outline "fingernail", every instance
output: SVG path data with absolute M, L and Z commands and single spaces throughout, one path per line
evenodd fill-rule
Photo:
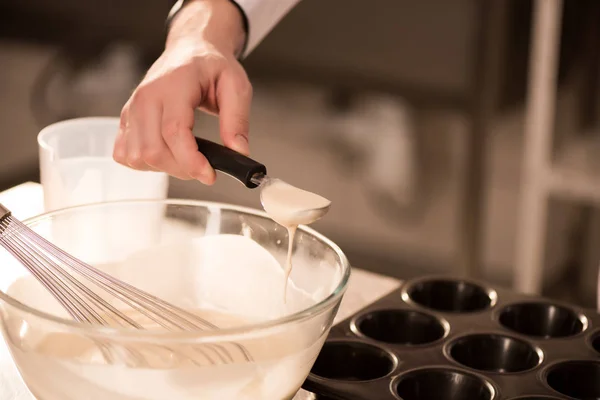
M 248 139 L 246 136 L 241 134 L 237 134 L 234 139 L 234 145 L 233 143 L 234 150 L 238 151 L 240 153 L 247 155 L 249 155 L 249 144 Z

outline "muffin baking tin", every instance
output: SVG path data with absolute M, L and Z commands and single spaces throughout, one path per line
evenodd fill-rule
M 334 326 L 303 387 L 321 400 L 506 400 L 600 399 L 600 329 L 600 317 L 595 310 L 589 310 L 539 297 L 520 294 L 474 281 L 444 277 L 430 277 L 407 282 L 402 287 Z

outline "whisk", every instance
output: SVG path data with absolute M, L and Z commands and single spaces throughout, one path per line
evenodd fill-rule
M 28 270 L 76 321 L 95 325 L 128 327 L 142 330 L 147 329 L 72 275 L 73 271 L 92 282 L 106 293 L 166 330 L 175 331 L 214 330 L 217 326 L 193 313 L 175 306 L 101 271 L 69 254 L 38 234 L 13 216 L 10 210 L 0 203 L 0 244 Z M 247 362 L 252 361 L 252 356 L 242 344 L 230 343 L 231 350 L 222 344 L 193 345 L 194 356 L 187 351 L 185 357 L 197 365 L 233 363 L 237 361 Z M 145 361 L 139 351 L 128 349 L 128 364 L 134 363 L 138 365 Z M 107 344 L 98 344 L 107 362 L 116 362 L 114 353 Z M 174 354 L 182 352 L 161 346 Z

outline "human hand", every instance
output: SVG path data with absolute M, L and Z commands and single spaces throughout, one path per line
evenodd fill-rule
M 151 67 L 122 110 L 119 133 L 115 142 L 113 157 L 119 163 L 138 170 L 162 171 L 183 180 L 196 179 L 207 185 L 213 184 L 216 178 L 215 172 L 206 159 L 198 150 L 193 136 L 194 110 L 198 108 L 220 118 L 220 134 L 224 145 L 248 156 L 249 115 L 252 96 L 252 87 L 243 68 L 236 58 L 245 41 L 245 35 L 242 18 L 238 9 L 227 0 L 198 0 L 185 6 L 172 23 L 165 51 Z

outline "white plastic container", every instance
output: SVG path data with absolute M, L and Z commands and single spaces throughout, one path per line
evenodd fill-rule
M 111 117 L 91 117 L 68 120 L 53 124 L 43 129 L 38 136 L 41 181 L 44 191 L 44 207 L 46 212 L 78 205 L 121 200 L 162 199 L 167 198 L 169 177 L 165 173 L 138 171 L 118 164 L 112 157 L 115 138 L 118 133 L 119 119 Z M 85 254 L 88 262 L 99 256 L 96 251 L 116 251 L 112 249 L 100 249 L 90 244 L 99 239 L 98 236 L 108 232 L 115 232 L 115 227 L 123 222 L 108 218 L 100 213 L 96 213 L 60 227 L 61 231 L 52 233 L 62 240 L 66 235 L 79 244 L 80 254 Z M 147 242 L 153 236 L 158 234 L 158 225 L 162 215 L 161 210 L 155 209 L 150 214 L 141 216 L 136 223 L 143 225 L 148 229 L 139 231 L 149 236 L 140 239 L 140 243 Z
M 168 188 L 168 176 L 163 173 L 132 170 L 115 162 L 112 157 L 114 141 L 118 132 L 119 119 L 110 117 L 95 117 L 68 120 L 53 124 L 43 129 L 38 136 L 41 180 L 44 190 L 44 203 L 46 212 L 75 205 L 108 201 L 143 199 L 166 199 Z

